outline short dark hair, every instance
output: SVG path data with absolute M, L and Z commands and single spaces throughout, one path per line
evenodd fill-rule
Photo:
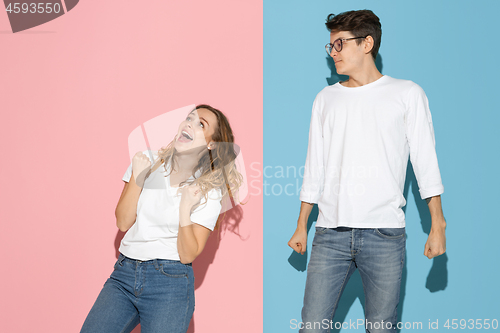
M 337 15 L 333 14 L 328 15 L 325 25 L 330 32 L 335 31 L 349 31 L 356 37 L 372 36 L 374 43 L 371 53 L 374 60 L 377 56 L 381 41 L 381 37 L 382 33 L 380 19 L 370 10 L 358 10 L 356 11 L 351 11 L 343 12 Z M 356 41 L 357 45 L 361 44 L 362 39 L 357 39 Z

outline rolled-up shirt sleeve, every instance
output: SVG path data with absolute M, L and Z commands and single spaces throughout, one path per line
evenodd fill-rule
M 318 95 L 313 104 L 309 133 L 309 138 L 307 155 L 305 165 L 302 188 L 300 194 L 300 200 L 304 202 L 313 203 L 317 203 L 319 200 L 322 194 L 324 186 L 324 154 L 323 149 L 324 145 L 323 130 L 321 112 L 322 103 L 320 98 Z
M 444 190 L 442 183 L 435 147 L 435 138 L 431 115 L 426 95 L 422 88 L 415 84 L 409 91 L 408 101 L 405 120 L 405 130 L 410 152 L 410 159 L 418 184 L 421 197 L 423 199 L 442 194 Z

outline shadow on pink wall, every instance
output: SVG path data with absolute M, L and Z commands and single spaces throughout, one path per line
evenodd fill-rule
M 227 232 L 233 233 L 240 237 L 240 239 L 245 240 L 241 235 L 239 231 L 241 221 L 243 220 L 243 210 L 239 204 L 237 206 L 229 210 L 222 214 L 223 218 L 219 228 L 212 232 L 202 252 L 193 263 L 193 267 L 195 278 L 195 290 L 199 288 L 203 283 L 205 277 L 210 265 L 213 263 L 216 253 L 219 248 L 222 236 Z M 115 251 L 115 256 L 118 260 L 119 252 L 119 248 L 121 241 L 125 234 L 125 232 L 118 231 L 116 235 L 114 243 Z M 195 321 L 196 311 L 195 311 L 188 330 L 187 333 L 195 333 Z M 130 333 L 141 333 L 140 324 Z

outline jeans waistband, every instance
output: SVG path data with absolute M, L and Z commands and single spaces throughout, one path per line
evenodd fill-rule
M 377 228 L 356 228 L 348 227 L 338 226 L 340 227 L 332 228 L 327 228 L 334 230 L 338 232 L 342 232 L 354 230 L 373 230 Z M 403 227 L 401 228 L 397 228 L 398 229 L 400 229 L 405 228 Z M 397 229 L 395 228 L 393 228 L 391 227 L 391 229 Z
M 139 260 L 127 257 L 121 253 L 120 252 L 118 259 L 118 260 L 120 264 L 124 261 L 128 261 L 133 263 L 142 264 L 151 264 L 155 265 L 155 267 L 159 265 L 160 264 L 180 264 L 188 266 L 192 266 L 192 264 L 191 263 L 187 264 L 182 264 L 179 260 L 161 259 L 143 260 Z

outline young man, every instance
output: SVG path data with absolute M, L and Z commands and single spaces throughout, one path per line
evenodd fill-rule
M 327 51 L 334 60 L 337 73 L 349 76 L 348 80 L 327 87 L 318 94 L 313 105 L 309 136 L 309 142 L 302 189 L 300 194 L 301 206 L 297 229 L 288 244 L 299 253 L 304 254 L 307 242 L 307 220 L 314 204 L 318 203 L 319 213 L 308 269 L 302 316 L 303 332 L 329 332 L 334 325 L 333 319 L 340 297 L 349 278 L 357 267 L 360 271 L 365 295 L 365 327 L 367 332 L 391 332 L 396 330 L 401 277 L 405 255 L 405 217 L 402 208 L 406 203 L 403 192 L 409 155 L 417 180 L 421 197 L 427 201 L 432 220 L 432 227 L 423 252 L 429 259 L 445 253 L 445 220 L 442 212 L 440 194 L 444 192 L 435 150 L 434 132 L 426 95 L 418 85 L 410 81 L 395 79 L 380 73 L 374 64 L 381 41 L 381 26 L 378 17 L 368 9 L 328 15 L 326 26 L 330 32 L 330 43 L 326 45 Z

